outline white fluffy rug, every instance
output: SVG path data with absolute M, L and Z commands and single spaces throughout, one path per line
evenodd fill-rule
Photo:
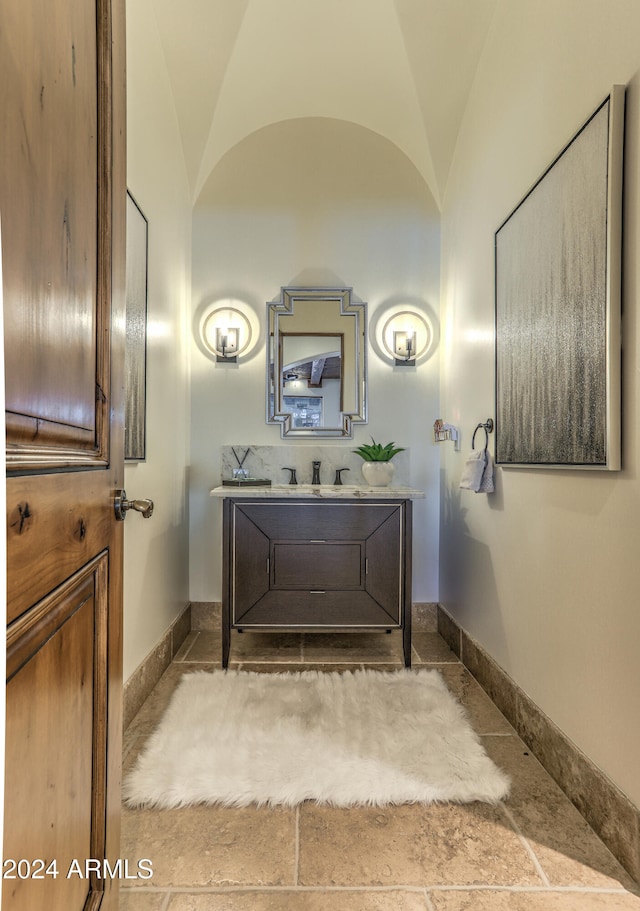
M 251 803 L 292 806 L 308 799 L 337 806 L 370 805 L 443 801 L 465 802 L 477 800 L 495 802 L 508 794 L 509 779 L 492 763 L 466 719 L 463 709 L 450 693 L 438 672 L 403 670 L 395 672 L 360 670 L 350 673 L 305 671 L 299 673 L 263 674 L 238 671 L 196 672 L 183 677 L 161 722 L 125 781 L 124 798 L 130 806 L 178 807 L 206 802 L 242 807 Z

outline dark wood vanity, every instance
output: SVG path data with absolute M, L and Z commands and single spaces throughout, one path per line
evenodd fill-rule
M 272 491 L 270 497 L 225 495 L 223 503 L 223 570 L 222 615 L 223 667 L 228 667 L 231 630 L 295 631 L 316 632 L 339 631 L 357 632 L 403 630 L 404 665 L 411 666 L 411 554 L 412 502 L 406 496 L 341 496 L 277 497 Z

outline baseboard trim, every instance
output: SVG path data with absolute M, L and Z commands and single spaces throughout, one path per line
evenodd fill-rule
M 640 883 L 640 810 L 626 796 L 567 736 L 524 692 L 480 645 L 463 629 L 442 606 L 438 604 L 438 632 L 502 712 L 528 747 L 624 868 L 636 881 Z
M 219 601 L 198 602 L 191 601 L 191 629 L 195 631 L 206 631 L 211 632 L 220 631 L 221 625 L 222 603 Z
M 187 604 L 182 612 L 163 635 L 158 643 L 145 658 L 125 683 L 123 689 L 123 726 L 125 730 L 142 706 L 170 664 L 178 650 L 191 630 L 191 604 Z

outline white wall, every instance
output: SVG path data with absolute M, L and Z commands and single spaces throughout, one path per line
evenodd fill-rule
M 148 303 L 147 416 L 146 462 L 126 464 L 125 485 L 129 498 L 150 497 L 156 502 L 153 517 L 146 521 L 138 514 L 130 512 L 125 525 L 124 605 L 124 677 L 126 681 L 188 602 L 188 530 L 187 487 L 189 420 L 188 346 L 186 342 L 190 288 L 190 252 L 191 208 L 182 150 L 163 56 L 150 0 L 139 0 L 127 4 L 128 150 L 128 186 L 149 222 Z
M 308 118 L 278 123 L 253 133 L 224 156 L 205 185 L 194 212 L 193 243 L 193 326 L 207 302 L 235 297 L 254 307 L 263 329 L 254 356 L 235 367 L 217 365 L 205 356 L 195 340 L 192 345 L 192 384 L 190 594 L 194 602 L 221 599 L 220 503 L 209 498 L 208 490 L 220 483 L 220 447 L 224 444 L 280 444 L 279 428 L 265 424 L 265 343 L 266 301 L 278 299 L 282 285 L 352 286 L 354 299 L 367 301 L 371 327 L 384 306 L 402 301 L 416 302 L 437 314 L 439 290 L 439 217 L 435 203 L 420 174 L 398 148 L 375 133 L 351 123 L 325 118 Z M 420 543 L 420 560 L 414 561 L 414 600 L 437 600 L 438 510 L 439 454 L 430 429 L 438 416 L 439 386 L 437 355 L 415 370 L 393 368 L 369 348 L 370 423 L 357 427 L 354 440 L 335 443 L 350 450 L 373 436 L 379 441 L 411 447 L 412 485 L 427 490 L 427 500 L 415 502 L 415 537 Z M 308 448 L 311 463 L 314 443 L 294 443 Z
M 442 402 L 443 417 L 467 431 L 460 455 L 443 448 L 441 602 L 552 719 L 638 806 L 640 799 L 638 760 L 640 753 L 639 590 L 640 516 L 637 286 L 640 255 L 639 214 L 640 5 L 632 0 L 502 0 L 494 18 L 459 138 L 444 204 L 442 227 Z M 619 473 L 510 469 L 498 471 L 496 495 L 489 497 L 457 489 L 464 457 L 475 424 L 493 415 L 493 250 L 494 232 L 559 151 L 604 98 L 614 83 L 628 83 L 627 95 L 624 234 L 624 469 Z

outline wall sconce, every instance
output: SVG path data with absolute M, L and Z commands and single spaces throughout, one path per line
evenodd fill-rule
M 395 366 L 407 367 L 416 365 L 416 361 L 429 350 L 433 341 L 433 332 L 425 316 L 417 310 L 404 309 L 393 313 L 386 321 L 382 327 L 380 338 L 383 351 L 392 359 Z
M 237 363 L 238 357 L 249 348 L 252 337 L 252 329 L 250 321 L 245 314 L 235 307 L 221 307 L 209 311 L 201 325 L 201 337 L 208 351 L 215 355 L 217 363 Z
M 237 362 L 237 353 L 239 345 L 239 329 L 236 327 L 222 327 L 216 326 L 215 332 L 216 336 L 216 341 L 215 348 L 217 357 L 216 361 L 228 361 Z
M 406 365 L 415 365 L 415 334 L 412 329 L 402 330 L 393 330 L 393 349 L 395 357 L 395 366 Z

